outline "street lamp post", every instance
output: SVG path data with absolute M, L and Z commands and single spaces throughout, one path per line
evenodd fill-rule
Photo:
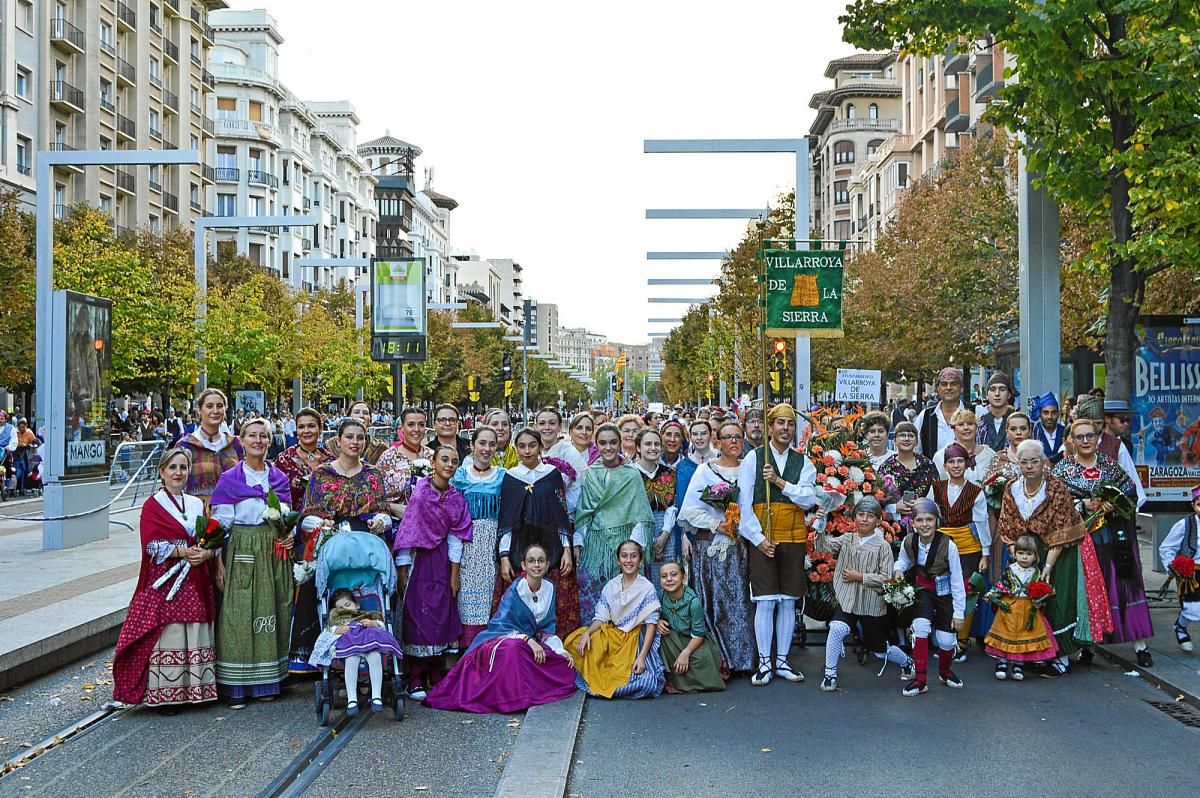
M 56 166 L 190 165 L 202 163 L 198 150 L 101 150 L 97 151 L 38 151 L 35 158 L 36 190 L 35 230 L 36 276 L 35 320 L 35 422 L 46 442 L 42 471 L 44 517 L 52 519 L 43 523 L 43 550 L 71 547 L 107 537 L 109 489 L 108 480 L 65 483 L 66 395 L 65 374 L 56 374 L 54 364 L 63 362 L 66 340 L 52 340 L 51 331 L 55 329 L 52 304 L 54 286 L 52 169 Z

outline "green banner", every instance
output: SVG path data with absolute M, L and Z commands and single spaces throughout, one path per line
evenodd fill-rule
M 766 335 L 780 337 L 842 337 L 843 251 L 837 250 L 798 251 L 792 250 L 766 249 L 761 253 L 764 259 L 767 285 L 766 310 Z

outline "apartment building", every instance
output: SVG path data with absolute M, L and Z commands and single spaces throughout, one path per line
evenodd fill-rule
M 982 117 L 988 105 L 1002 86 L 1006 57 L 1002 49 L 982 40 L 971 44 L 957 43 L 941 54 L 927 57 L 908 55 L 899 58 L 898 69 L 901 91 L 900 130 L 875 150 L 851 182 L 849 188 L 854 222 L 852 233 L 854 238 L 871 248 L 895 214 L 898 200 L 911 181 L 936 178 L 946 161 L 958 148 L 962 138 L 989 134 L 991 127 Z
M 596 335 L 581 327 L 576 328 L 560 327 L 557 334 L 559 348 L 554 353 L 563 361 L 569 364 L 577 370 L 589 374 L 593 373 L 593 363 L 592 354 L 593 346 L 598 343 Z
M 19 191 L 32 204 L 35 192 L 33 165 L 38 150 L 153 150 L 193 148 L 204 152 L 213 135 L 212 121 L 205 115 L 206 99 L 215 86 L 204 66 L 214 35 L 206 20 L 210 9 L 224 8 L 224 0 L 7 0 L 2 16 L 3 34 L 0 38 L 0 69 L 3 100 L 0 104 L 0 184 Z M 53 173 L 53 203 L 56 216 L 63 216 L 72 204 L 85 201 L 105 210 L 120 233 L 145 226 L 157 229 L 187 225 L 204 212 L 202 187 L 208 178 L 204 166 L 141 166 L 123 167 L 57 167 Z
M 426 188 L 415 194 L 413 205 L 412 227 L 409 235 L 415 255 L 426 259 L 427 293 L 430 302 L 441 303 L 455 302 L 458 295 L 457 276 L 457 262 L 450 257 L 450 214 L 459 205 L 455 199 Z
M 559 311 L 557 304 L 532 300 L 530 304 L 530 317 L 524 320 L 532 326 L 531 342 L 541 353 L 562 356 L 562 346 L 560 338 Z
M 415 160 L 423 153 L 419 147 L 394 137 L 385 131 L 384 136 L 359 144 L 358 153 L 377 180 L 375 192 L 378 219 L 377 238 L 377 256 L 383 258 L 406 258 L 415 256 L 409 235 L 413 228 L 413 211 L 415 203 Z
M 808 134 L 811 161 L 810 196 L 810 227 L 824 239 L 847 240 L 853 237 L 854 222 L 849 187 L 865 161 L 900 127 L 901 89 L 896 72 L 896 53 L 858 53 L 828 62 L 824 77 L 834 80 L 834 88 L 813 94 L 809 106 L 818 112 Z
M 316 214 L 318 223 L 285 228 L 259 227 L 215 231 L 217 241 L 234 241 L 239 252 L 276 271 L 281 278 L 298 288 L 309 290 L 359 276 L 345 267 L 330 266 L 295 268 L 295 258 L 360 258 L 374 255 L 377 214 L 374 195 L 375 179 L 357 153 L 356 131 L 359 120 L 351 103 L 344 101 L 301 101 L 278 77 L 278 55 L 284 40 L 273 17 L 263 9 L 239 11 L 221 10 L 209 16 L 216 37 L 209 53 L 209 68 L 216 85 L 212 106 L 216 135 L 210 151 L 213 166 L 208 205 L 215 217 Z

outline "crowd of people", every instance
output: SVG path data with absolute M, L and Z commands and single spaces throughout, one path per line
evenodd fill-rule
M 938 401 L 910 416 L 817 407 L 800 414 L 789 405 L 617 415 L 595 408 L 564 418 L 557 408 L 542 408 L 522 427 L 503 409 L 465 420 L 454 405 L 403 409 L 390 440 L 377 436 L 379 416 L 366 401 L 353 403 L 323 440 L 329 420 L 310 408 L 294 414 L 295 442 L 274 453 L 272 420 L 247 416 L 231 428 L 225 394 L 209 388 L 198 399 L 195 424 L 161 459 L 161 486 L 141 512 L 142 572 L 114 659 L 115 699 L 172 713 L 180 705 L 224 698 L 233 709 L 276 698 L 284 685 L 345 662 L 348 713 L 356 713 L 359 658 L 367 665 L 371 710 L 381 710 L 380 671 L 386 661 L 399 663 L 407 696 L 439 709 L 505 713 L 564 698 L 579 689 L 605 699 L 722 690 L 731 677 L 746 676 L 754 686 L 806 680 L 790 655 L 799 619 L 809 616 L 828 625 L 820 690 L 837 691 L 839 663 L 848 650 L 898 666 L 906 697 L 927 692 L 931 655 L 943 686 L 964 687 L 952 666 L 972 655 L 992 658 L 996 680 L 1023 680 L 1027 669 L 1054 679 L 1089 661 L 1098 641 L 1132 642 L 1140 665 L 1153 667 L 1147 641 L 1152 635 L 1134 519 L 1144 496 L 1121 436 L 1128 405 L 1081 396 L 1064 426 L 1054 394 L 1039 395 L 1023 413 L 1005 374 L 993 374 L 978 412 L 962 403 L 962 372 L 948 367 L 937 376 Z M 363 532 L 384 542 L 396 575 L 395 623 L 358 608 L 358 594 L 333 595 L 309 567 L 338 534 Z M 1194 517 L 1164 542 L 1161 557 L 1194 556 L 1199 543 Z M 1191 581 L 1174 632 L 1179 645 L 1189 647 L 1188 622 L 1200 619 L 1200 589 Z

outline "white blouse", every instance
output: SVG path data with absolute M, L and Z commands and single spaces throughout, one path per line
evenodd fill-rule
M 516 590 L 520 599 L 532 612 L 538 625 L 541 625 L 555 604 L 555 589 L 553 584 L 548 580 L 543 579 L 540 589 L 535 594 L 529 587 L 526 579 L 522 578 L 518 582 Z M 569 657 L 560 638 L 555 634 L 549 635 L 539 642 L 561 656 Z M 518 637 L 521 633 L 514 632 L 511 636 Z
M 251 526 L 262 524 L 265 519 L 267 505 L 264 499 L 253 498 L 240 501 L 233 505 L 223 504 L 212 506 L 212 517 L 227 529 L 236 524 Z M 270 489 L 269 478 L 270 466 L 261 471 L 256 471 L 243 461 L 243 472 L 248 486 L 260 486 L 265 492 Z

